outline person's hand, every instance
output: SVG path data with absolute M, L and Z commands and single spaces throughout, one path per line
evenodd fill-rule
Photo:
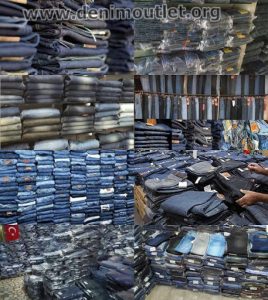
M 262 174 L 266 171 L 265 170 L 263 167 L 256 163 L 251 163 L 248 165 L 248 169 L 253 172 L 260 174 Z
M 244 194 L 246 194 L 243 197 L 236 201 L 240 206 L 244 208 L 244 207 L 252 205 L 259 201 L 259 195 L 261 194 L 252 191 L 242 190 L 240 191 Z

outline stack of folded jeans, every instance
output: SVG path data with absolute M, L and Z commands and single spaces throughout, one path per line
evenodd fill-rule
M 267 234 L 264 228 L 221 226 L 214 227 L 208 226 L 203 226 L 199 228 L 195 226 L 189 226 L 182 228 L 169 228 L 145 226 L 142 230 L 138 227 L 135 231 L 135 275 L 140 274 L 139 265 L 136 256 L 138 253 L 147 268 L 149 258 L 150 270 L 153 274 L 155 283 L 175 286 L 178 288 L 185 288 L 196 291 L 203 291 L 211 294 L 220 295 L 220 294 L 233 297 L 262 298 L 267 294 L 267 255 L 268 251 Z M 136 289 L 140 292 L 143 296 L 146 291 L 139 291 L 141 287 L 138 283 Z M 152 281 L 149 274 L 143 282 Z
M 94 126 L 96 132 L 101 132 L 103 131 L 117 128 L 119 123 L 119 113 L 120 107 L 119 103 L 113 103 L 115 104 L 109 103 L 97 103 L 96 106 L 96 110 Z
M 11 3 L 11 1 L 1 1 L 0 8 L 1 13 L 0 32 L 1 39 L 0 46 L 0 58 L 1 56 L 0 69 L 0 73 L 19 74 L 34 74 L 37 72 L 32 67 L 33 58 L 37 51 L 37 47 L 40 39 L 38 33 L 33 33 L 33 29 L 28 23 L 23 13 L 24 7 L 21 5 L 15 3 Z M 23 2 L 17 1 L 19 3 Z
M 247 231 L 242 228 L 234 227 L 236 228 L 231 229 L 229 236 L 228 235 L 226 239 L 227 243 L 227 255 L 225 258 L 225 268 L 226 270 L 223 284 L 222 285 L 222 293 L 228 295 L 240 295 L 242 286 L 242 280 L 241 280 L 244 276 L 248 261 L 247 257 L 248 235 Z
M 50 223 L 69 223 L 71 214 L 71 223 L 76 224 L 90 223 L 99 225 L 100 221 L 122 225 L 133 223 L 133 216 L 134 202 L 133 191 L 135 176 L 128 171 L 129 163 L 133 159 L 134 153 L 130 154 L 127 150 L 110 151 L 106 150 L 91 150 L 87 152 L 79 151 L 47 151 L 41 150 L 35 151 L 21 150 L 14 152 L 4 151 L 0 156 L 1 161 L 2 193 L 0 204 L 0 223 Z
M 87 192 L 86 159 L 87 153 L 80 151 L 71 151 L 70 153 L 71 165 L 70 169 L 71 175 L 71 182 L 70 199 L 71 221 L 72 224 L 80 224 L 84 222 L 85 216 L 85 211 L 87 208 Z
M 67 135 L 85 134 L 90 135 L 92 132 L 94 128 L 93 126 L 94 122 L 94 114 L 95 110 L 94 106 L 80 105 L 67 105 L 67 106 L 63 112 L 63 116 L 61 121 L 62 123 L 62 135 L 66 136 Z
M 60 22 L 54 19 L 48 23 L 44 24 L 41 19 L 34 23 L 34 29 L 39 33 L 41 37 L 37 56 L 35 57 L 34 64 L 43 74 L 57 74 L 80 75 L 102 76 L 107 73 L 108 67 L 105 62 L 108 51 L 108 40 L 110 36 L 110 32 L 105 21 L 95 20 L 79 20 L 76 16 L 78 11 L 86 13 L 88 7 L 88 2 L 74 2 L 55 3 L 51 2 L 47 3 L 42 2 L 37 5 L 41 8 L 48 9 L 55 9 L 59 8 L 68 11 L 71 15 L 68 21 Z
M 98 223 L 100 219 L 100 208 L 101 210 L 100 201 L 100 187 L 99 189 L 101 177 L 100 154 L 98 150 L 94 151 L 90 150 L 87 154 L 86 159 L 86 173 L 87 181 L 86 179 L 87 187 L 87 202 L 86 217 L 84 221 L 85 224 L 91 224 Z
M 221 221 L 221 220 L 225 220 L 228 214 L 228 208 L 217 196 L 215 192 L 211 192 L 187 191 L 180 194 L 168 197 L 161 205 L 161 209 L 162 208 L 168 220 L 169 224 L 191 224 L 192 222 L 196 224 L 215 224 Z
M 0 104 L 3 105 L 8 105 L 19 104 L 24 103 L 24 91 L 25 87 L 22 76 L 21 76 L 0 75 Z
M 124 79 L 123 82 L 122 94 L 121 97 L 120 102 L 122 102 L 133 103 L 134 99 L 134 80 L 130 79 Z
M 53 172 L 55 184 L 55 188 L 56 190 L 54 196 L 54 218 L 53 222 L 57 224 L 60 223 L 66 223 L 70 222 L 70 200 L 71 178 L 71 169 L 70 171 L 71 161 L 68 151 L 56 151 L 53 153 L 54 159 L 54 168 Z
M 267 260 L 268 256 L 267 239 L 267 233 L 263 231 L 259 231 L 255 232 L 249 233 L 249 259 L 245 277 L 245 282 L 242 283 L 242 296 L 246 297 L 263 298 L 267 297 L 267 286 L 268 282 L 267 278 L 268 270 L 268 264 Z
M 16 201 L 17 199 L 18 209 L 19 214 L 18 221 L 20 223 L 31 223 L 36 221 L 37 215 L 37 208 L 36 204 L 37 194 L 37 184 L 36 186 L 37 178 L 37 174 L 36 157 L 34 151 L 24 150 L 17 150 L 16 153 L 18 154 L 16 180 L 18 184 L 18 191 Z
M 127 207 L 127 185 L 128 171 L 127 164 L 128 158 L 128 154 L 126 150 L 116 150 L 115 153 L 115 158 L 114 181 L 114 213 L 113 224 L 118 225 L 126 224 L 128 220 Z
M 134 263 L 135 287 L 134 291 L 135 299 L 139 300 L 144 298 L 146 294 L 149 294 L 149 292 L 153 287 L 153 274 L 150 268 L 149 264 L 149 260 L 146 254 L 145 253 L 144 247 L 142 247 L 144 240 L 145 240 L 144 235 L 143 228 L 139 226 L 135 226 L 134 229 Z
M 257 18 L 254 21 L 254 25 L 255 27 L 252 33 L 252 37 L 254 38 L 253 42 L 247 46 L 245 55 L 243 61 L 243 69 L 244 73 L 249 74 L 257 74 L 262 75 L 267 74 L 268 66 L 268 29 L 265 20 L 267 16 L 267 12 L 268 6 L 266 1 L 258 1 L 256 9 L 255 14 Z
M 94 103 L 96 100 L 96 93 L 98 86 L 98 81 L 96 78 L 77 76 L 70 76 L 66 77 L 65 82 L 64 101 L 68 103 L 70 102 L 79 103 Z
M 21 117 L 23 125 L 23 134 L 22 138 L 25 140 L 35 140 L 44 139 L 50 137 L 58 137 L 60 134 L 61 128 L 60 115 L 60 111 L 55 108 L 37 108 L 35 109 L 26 109 L 21 112 Z
M 98 104 L 99 103 L 101 102 L 106 103 L 115 103 L 119 102 L 121 97 L 123 84 L 121 81 L 101 80 L 99 80 L 98 84 L 98 88 L 96 96 Z
M 164 173 L 155 174 L 151 175 L 149 179 L 145 179 L 144 184 L 144 189 L 148 198 L 149 202 L 148 204 L 152 211 L 157 211 L 160 207 L 161 203 L 172 194 L 178 194 L 183 192 L 189 190 L 193 189 L 193 183 L 185 178 L 187 176 L 181 176 L 173 174 L 171 171 L 168 171 Z
M 212 233 L 210 234 L 208 246 L 206 252 L 206 257 L 204 261 L 204 266 L 201 272 L 202 279 L 204 283 L 204 291 L 211 293 L 220 293 L 221 279 L 224 274 L 224 256 L 226 249 L 226 241 L 224 235 L 220 232 L 216 233 Z
M 63 99 L 64 81 L 64 77 L 59 75 L 55 75 L 51 76 L 26 76 L 26 90 L 25 99 L 26 103 L 40 103 L 38 104 L 50 103 L 54 104 L 58 103 L 62 103 Z
M 130 103 L 120 103 L 119 114 L 119 128 L 123 128 L 132 127 L 134 126 L 134 104 Z
M 21 141 L 22 129 L 21 119 L 20 112 L 19 108 L 15 107 L 9 107 L 5 108 L 0 108 L 0 122 L 1 130 L 0 141 L 0 145 L 12 142 L 17 142 Z
M 36 150 L 48 150 L 55 151 L 66 150 L 69 148 L 69 144 L 67 139 L 59 138 L 57 139 L 52 139 L 39 141 L 34 143 L 33 149 Z
M 253 15 L 249 11 L 236 8 L 228 9 L 224 8 L 221 12 L 221 18 L 217 21 L 212 21 L 207 18 L 197 19 L 192 16 L 188 18 L 181 18 L 174 20 L 169 19 L 162 23 L 151 21 L 146 24 L 141 20 L 136 21 L 136 39 L 140 44 L 137 45 L 137 51 L 136 70 L 137 74 L 213 74 L 236 74 L 240 72 L 239 59 L 241 51 L 239 46 L 249 44 L 252 40 L 250 33 L 253 29 Z M 150 2 L 139 1 L 137 6 L 155 6 Z M 175 8 L 177 4 L 169 0 L 167 5 Z M 190 9 L 187 10 L 191 16 Z
M 100 160 L 101 166 L 100 170 L 101 174 L 100 183 L 100 188 L 99 192 L 100 200 L 101 211 L 100 218 L 101 216 L 101 221 L 110 224 L 112 221 L 114 213 L 114 197 L 115 199 L 114 190 L 114 183 L 115 161 L 115 152 L 107 150 L 102 150 L 100 156 Z
M 17 204 L 16 198 L 19 188 L 18 183 L 16 179 L 17 173 L 17 161 L 18 157 L 15 153 L 3 152 L 0 155 L 0 224 L 11 224 L 16 222 L 17 220 L 18 202 Z
M 103 149 L 133 149 L 134 147 L 134 133 L 130 131 L 124 132 L 125 131 L 121 132 L 105 133 L 98 134 L 98 139 L 100 143 L 100 148 Z
M 131 289 L 134 285 L 134 274 L 132 266 L 131 267 L 130 262 L 122 257 L 118 256 L 113 256 L 106 260 L 99 261 L 99 270 L 93 275 L 98 280 L 113 294 L 121 291 L 125 291 Z
M 53 171 L 54 169 L 54 157 L 51 151 L 36 151 L 37 174 L 36 181 L 36 202 L 37 218 L 37 222 L 39 223 L 54 222 L 54 205 L 56 188 Z
M 143 150 L 150 149 L 160 149 L 167 150 L 171 148 L 171 128 L 167 125 L 163 124 L 151 125 L 138 121 L 140 122 L 135 122 L 135 149 Z
M 132 171 L 132 169 L 131 167 L 134 163 L 135 152 L 130 150 L 127 154 L 128 158 L 127 159 L 127 166 L 128 174 L 127 181 L 127 186 L 125 190 L 125 192 L 127 195 L 126 199 L 127 207 L 127 211 L 128 217 L 127 224 L 131 225 L 132 223 L 133 225 L 134 219 L 133 212 L 135 204 L 134 197 L 134 187 L 136 178 L 135 177 Z M 117 186 L 116 183 L 115 186 Z
M 7 243 L 0 242 L 0 255 L 1 259 L 0 264 L 0 280 L 8 278 L 17 277 L 22 275 L 25 269 L 26 263 L 27 250 L 22 240 L 18 240 Z M 0 294 L 1 296 L 1 291 Z
M 108 20 L 108 27 L 111 32 L 111 36 L 109 40 L 109 52 L 107 56 L 107 63 L 109 66 L 109 71 L 112 72 L 124 73 L 133 71 L 134 67 L 134 58 L 133 60 L 134 52 L 134 21 L 129 19 L 125 20 Z M 129 0 L 113 0 L 112 3 L 116 8 L 125 9 L 133 9 L 134 5 L 133 1 Z

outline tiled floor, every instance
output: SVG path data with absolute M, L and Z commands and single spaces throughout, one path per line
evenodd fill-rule
M 13 279 L 0 280 L 0 299 L 3 300 L 30 300 L 23 289 L 23 275 L 22 277 L 12 278 Z
M 237 300 L 238 298 L 225 297 L 223 296 L 217 295 L 213 295 L 205 293 L 193 292 L 166 286 L 156 286 L 152 291 L 148 297 L 147 296 L 146 300 Z

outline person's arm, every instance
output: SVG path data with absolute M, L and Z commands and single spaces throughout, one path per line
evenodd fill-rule
M 268 194 L 259 193 L 251 191 L 241 190 L 241 192 L 245 194 L 243 197 L 236 201 L 241 207 L 244 207 L 249 206 L 255 204 L 259 202 L 268 203 Z
M 256 163 L 252 163 L 248 165 L 248 169 L 253 172 L 260 174 L 262 174 L 268 176 L 268 168 L 265 168 L 260 165 Z

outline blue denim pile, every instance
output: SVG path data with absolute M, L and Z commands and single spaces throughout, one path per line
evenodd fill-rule
M 135 67 L 137 74 L 141 75 L 152 74 L 152 75 L 173 74 L 236 74 L 240 72 L 239 60 L 241 52 L 240 46 L 248 44 L 253 40 L 250 34 L 254 27 L 253 24 L 254 15 L 249 11 L 236 8 L 223 8 L 221 11 L 221 17 L 219 21 L 213 21 L 205 19 L 185 18 L 179 18 L 175 20 L 166 20 L 162 22 L 158 20 L 137 20 L 135 23 L 136 58 Z M 136 1 L 138 7 L 152 7 L 156 4 L 155 1 L 142 1 Z M 166 4 L 170 7 L 177 7 L 177 3 L 169 0 Z M 187 13 L 191 14 L 189 8 Z M 202 6 L 202 3 L 197 4 Z
M 264 119 L 265 105 L 265 100 L 267 80 L 264 76 L 255 76 L 243 75 L 234 77 L 232 76 L 209 75 L 191 76 L 172 75 L 168 76 L 156 76 L 151 75 L 147 76 L 141 76 L 137 82 L 137 86 L 135 98 L 135 119 L 147 119 L 154 118 L 159 119 L 200 120 L 260 120 Z M 141 88 L 138 86 L 141 82 Z
M 95 105 L 96 109 L 94 127 L 96 131 L 102 149 L 130 149 L 134 148 L 134 134 L 132 133 L 134 124 L 134 104 L 130 103 L 98 103 Z
M 257 18 L 254 21 L 254 25 L 255 27 L 252 33 L 252 37 L 254 38 L 253 42 L 247 45 L 245 56 L 244 56 L 242 68 L 244 73 L 251 74 L 257 74 L 262 75 L 267 74 L 268 66 L 267 62 L 268 56 L 268 51 L 267 53 L 268 45 L 268 27 L 265 21 L 267 17 L 268 11 L 268 3 L 264 0 L 259 0 L 257 4 L 256 10 L 255 14 Z
M 1 59 L 0 66 L 0 73 L 5 74 L 35 74 L 36 70 L 32 68 L 32 62 L 37 50 L 37 46 L 39 43 L 40 38 L 38 34 L 33 32 L 33 28 L 25 18 L 23 12 L 26 7 L 25 5 L 13 3 L 5 0 L 6 1 L 1 1 L 0 8 L 0 34 L 1 38 L 0 47 L 0 55 Z
M 40 34 L 40 42 L 38 48 L 38 52 L 34 60 L 34 65 L 38 69 L 40 74 L 61 74 L 82 75 L 101 76 L 107 73 L 108 67 L 105 62 L 108 51 L 108 40 L 110 36 L 110 32 L 107 28 L 106 22 L 97 20 L 95 21 L 85 20 L 70 17 L 69 21 L 60 22 L 55 19 L 49 22 L 43 23 L 42 20 L 37 20 L 34 24 L 34 30 Z M 72 1 L 64 2 L 56 2 L 38 3 L 38 8 L 45 9 L 60 9 L 68 11 L 74 17 L 78 11 L 86 11 L 89 1 Z
M 48 138 L 59 137 L 61 133 L 62 126 L 61 121 L 61 111 L 57 108 L 34 108 L 22 110 L 21 115 L 23 129 L 22 130 L 22 140 L 25 142 L 31 141 L 35 141 L 39 139 L 44 139 Z
M 212 121 L 183 121 L 174 120 L 172 123 L 172 149 L 175 150 L 210 150 L 208 149 L 218 150 L 221 148 L 221 144 L 220 144 L 222 137 L 221 137 L 223 129 L 220 121 L 219 127 L 215 125 L 216 122 Z M 178 138 L 175 136 L 178 135 Z
M 80 299 L 89 295 L 94 296 L 93 299 L 103 299 L 96 296 L 103 294 L 108 296 L 102 300 L 113 299 L 133 299 L 133 292 L 131 289 L 134 284 L 134 275 L 132 263 L 133 255 L 133 242 L 134 238 L 130 226 L 84 226 L 61 224 L 63 225 L 20 225 L 20 239 L 14 242 L 0 244 L 0 253 L 1 261 L 0 278 L 8 278 L 26 273 L 24 277 L 25 289 L 28 295 L 32 299 L 71 299 Z M 124 294 L 130 298 L 124 298 Z
M 198 152 L 197 158 L 193 158 L 190 154 L 174 151 L 147 151 L 136 154 L 135 161 L 134 171 L 137 175 L 136 185 L 141 186 L 146 196 L 142 201 L 146 201 L 146 216 L 145 221 L 149 224 L 157 224 L 178 225 L 205 224 L 209 225 L 216 224 L 226 224 L 239 225 L 260 224 L 262 225 L 267 223 L 267 211 L 268 207 L 266 203 L 257 203 L 253 205 L 242 208 L 235 202 L 242 197 L 241 189 L 246 190 L 250 190 L 262 193 L 267 193 L 267 178 L 262 175 L 258 175 L 250 172 L 247 168 L 248 163 L 253 162 L 260 163 L 264 166 L 268 165 L 266 157 L 259 155 L 246 155 L 233 151 L 214 151 Z M 138 194 L 135 197 L 136 201 L 140 200 Z
M 132 131 L 134 120 L 133 88 L 134 80 L 99 80 L 94 77 L 51 75 L 42 76 L 28 76 L 24 78 L 20 76 L 12 77 L 0 76 L 0 84 L 3 95 L 0 102 L 8 107 L 1 108 L 0 126 L 2 134 L 0 138 L 1 147 L 8 150 L 13 149 L 57 150 L 88 150 L 101 148 L 106 149 L 134 149 L 134 137 Z M 21 103 L 39 104 L 29 109 Z
M 63 76 L 59 75 L 39 76 L 35 76 L 32 75 L 24 77 L 25 85 L 25 89 L 24 93 L 25 103 L 38 104 L 46 104 L 50 103 L 52 104 L 61 103 L 63 95 L 64 87 L 64 82 L 65 78 Z
M 222 294 L 226 296 L 236 296 L 265 299 L 267 295 L 268 279 L 267 281 L 268 236 L 264 229 L 233 227 L 227 227 L 215 229 L 209 227 L 197 228 L 179 228 L 175 233 L 174 229 L 168 230 L 159 230 L 147 228 L 142 232 L 142 239 L 144 240 L 143 249 L 150 261 L 148 266 L 153 274 L 153 279 L 148 277 L 150 284 L 148 283 L 149 291 L 143 290 L 147 294 L 150 290 L 150 285 L 161 284 L 168 285 L 180 288 L 201 292 L 201 291 L 213 294 Z M 143 294 L 139 294 L 138 299 L 144 299 Z
M 109 40 L 109 52 L 107 56 L 107 63 L 109 66 L 109 72 L 113 72 L 124 73 L 134 71 L 134 20 L 107 20 L 108 27 L 111 32 L 111 36 Z M 111 2 L 115 7 L 119 8 L 130 9 L 134 8 L 134 1 L 130 0 L 115 0 Z
M 18 142 L 21 140 L 22 130 L 22 125 L 21 121 L 20 110 L 16 107 L 7 107 L 5 108 L 0 108 L 0 114 L 1 142 L 6 143 L 11 143 Z
M 0 75 L 0 102 L 1 106 L 4 105 L 17 105 L 23 103 L 24 103 L 25 82 L 23 82 L 23 77 L 21 76 L 4 75 Z
M 154 275 L 150 267 L 149 259 L 145 252 L 143 245 L 146 239 L 144 234 L 143 227 L 139 226 L 135 226 L 134 229 L 134 267 L 135 285 L 134 289 L 135 299 L 140 300 L 145 298 L 155 286 Z
M 159 149 L 163 150 L 167 150 L 172 148 L 172 130 L 170 126 L 163 123 L 159 122 L 159 124 L 153 125 L 145 123 L 140 121 L 136 121 L 135 124 L 135 149 L 140 150 Z
M 134 153 L 126 150 L 77 151 L 30 151 L 18 150 L 13 152 L 4 151 L 0 152 L 1 166 L 0 171 L 1 175 L 0 184 L 1 197 L 0 202 L 0 223 L 4 224 L 15 223 L 58 223 L 69 222 L 73 224 L 93 223 L 94 224 L 105 223 L 123 225 L 132 223 L 134 206 L 133 191 L 134 179 L 132 171 L 128 169 L 128 164 L 133 162 Z

